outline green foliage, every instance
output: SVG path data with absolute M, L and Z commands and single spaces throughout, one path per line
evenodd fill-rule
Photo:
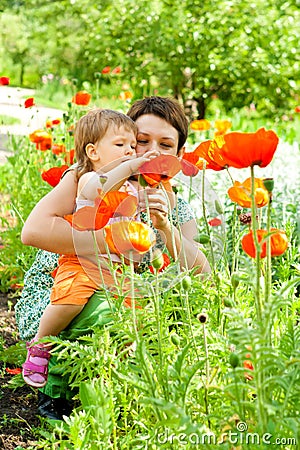
M 167 0 L 158 0 L 148 3 L 131 0 L 104 1 L 96 3 L 90 0 L 71 2 L 65 0 L 52 2 L 15 2 L 14 7 L 4 6 L 1 21 L 3 53 L 0 57 L 14 84 L 37 86 L 43 75 L 53 74 L 61 88 L 71 87 L 71 80 L 77 79 L 77 88 L 94 83 L 96 73 L 100 74 L 100 90 L 113 85 L 115 94 L 121 91 L 123 82 L 129 83 L 136 99 L 153 93 L 170 94 L 183 100 L 191 117 L 204 117 L 217 96 L 227 112 L 255 105 L 259 116 L 273 117 L 294 115 L 299 87 L 299 59 L 298 48 L 300 23 L 299 6 L 293 1 L 245 1 L 212 0 L 198 1 L 184 0 L 175 4 Z M 113 68 L 120 66 L 122 70 L 119 74 L 101 74 L 105 66 Z

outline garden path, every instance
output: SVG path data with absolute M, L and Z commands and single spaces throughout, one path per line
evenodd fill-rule
M 7 140 L 10 135 L 26 135 L 39 128 L 44 127 L 45 121 L 49 118 L 55 118 L 62 117 L 63 111 L 51 108 L 39 106 L 35 106 L 26 109 L 24 106 L 24 100 L 29 97 L 34 97 L 35 92 L 34 90 L 8 86 L 0 86 L 0 115 L 18 118 L 21 123 L 13 125 L 3 125 L 0 120 L 0 164 L 3 164 L 6 160 L 6 158 L 9 153 L 7 149 Z

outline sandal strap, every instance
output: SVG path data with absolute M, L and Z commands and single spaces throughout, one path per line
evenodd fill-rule
M 30 361 L 26 361 L 22 366 L 24 370 L 24 375 L 27 376 L 36 373 L 42 374 L 46 376 L 48 372 L 48 366 L 46 365 L 37 365 L 33 363 Z
M 36 357 L 47 358 L 45 359 L 49 360 L 51 355 L 49 351 L 41 347 L 36 344 L 35 345 L 31 342 L 27 342 L 26 345 L 26 347 L 30 356 Z

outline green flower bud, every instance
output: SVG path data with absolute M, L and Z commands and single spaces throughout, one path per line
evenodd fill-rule
M 164 262 L 164 260 L 162 252 L 158 249 L 156 249 L 153 253 L 153 257 L 151 263 L 154 269 L 159 270 L 163 266 Z
M 139 184 L 143 187 L 147 187 L 148 185 L 148 184 L 144 177 L 142 177 L 144 176 L 140 174 L 138 178 L 138 180 Z
M 185 291 L 189 291 L 192 285 L 192 281 L 190 276 L 186 275 L 182 280 L 182 287 Z
M 225 298 L 224 298 L 223 302 L 225 307 L 226 307 L 230 308 L 234 306 L 234 304 L 232 300 L 233 299 Z
M 238 287 L 240 280 L 239 274 L 235 272 L 233 274 L 232 272 L 231 279 L 231 284 L 234 290 Z
M 235 368 L 239 366 L 240 362 L 239 356 L 235 353 L 233 351 L 230 355 L 229 360 L 229 362 L 233 369 L 234 368 Z
M 223 214 L 223 209 L 220 202 L 218 202 L 220 201 L 216 199 L 215 202 L 215 208 L 218 214 Z
M 173 332 L 172 334 L 171 332 L 170 338 L 171 342 L 176 346 L 179 346 L 180 344 L 180 338 L 177 333 Z
M 202 244 L 206 244 L 208 243 L 210 239 L 208 235 L 204 234 L 200 234 L 194 238 L 195 241 Z

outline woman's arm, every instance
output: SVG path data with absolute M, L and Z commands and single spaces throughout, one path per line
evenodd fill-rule
M 72 254 L 76 253 L 84 256 L 94 252 L 94 247 L 91 232 L 75 231 L 62 216 L 73 213 L 76 198 L 77 184 L 74 171 L 70 171 L 65 175 L 57 186 L 38 202 L 28 217 L 23 228 L 21 238 L 23 244 L 36 247 L 56 253 L 65 254 Z M 96 232 L 99 249 L 100 252 L 105 252 L 103 232 L 104 231 L 100 230 Z

